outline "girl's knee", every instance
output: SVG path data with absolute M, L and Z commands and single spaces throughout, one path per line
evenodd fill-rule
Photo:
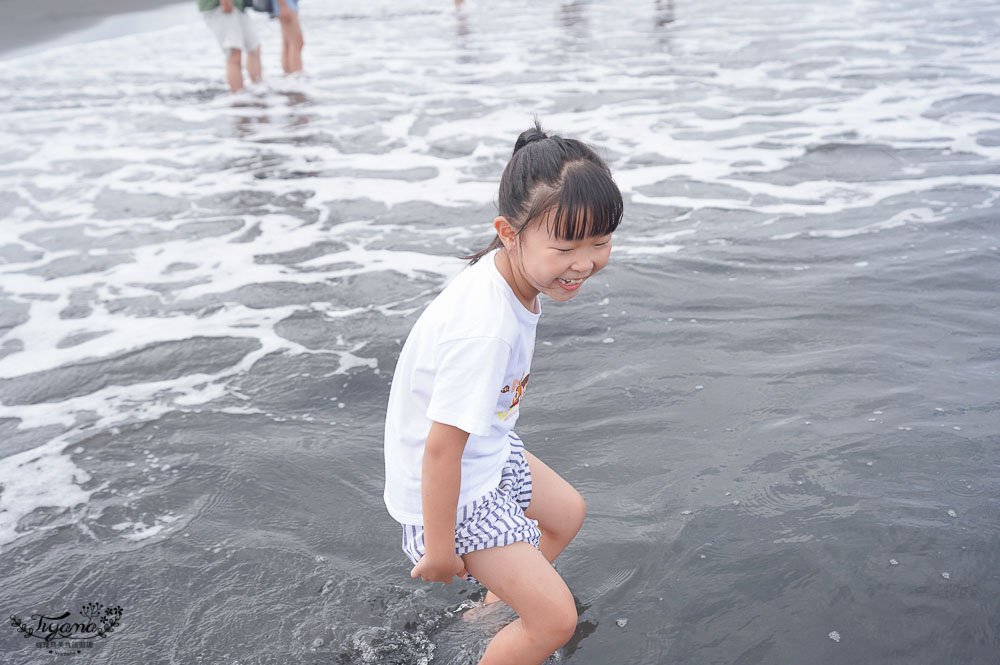
M 557 649 L 567 643 L 573 635 L 578 624 L 578 615 L 574 602 L 550 607 L 541 622 L 536 622 L 533 626 L 539 638 L 547 643 L 553 650 Z
M 557 622 L 554 628 L 553 639 L 557 642 L 560 647 L 565 644 L 571 639 L 577 628 L 579 616 L 575 607 L 575 605 L 559 615 Z
M 577 492 L 577 505 L 576 509 L 578 518 L 581 526 L 585 518 L 587 510 L 586 503 L 582 496 Z
M 580 494 L 575 490 L 565 498 L 560 505 L 559 518 L 540 523 L 539 527 L 543 533 L 546 533 L 557 540 L 566 543 L 570 542 L 577 534 L 581 528 L 586 515 L 586 503 Z
M 566 523 L 571 536 L 575 536 L 582 526 L 587 512 L 585 500 L 579 493 L 574 490 L 572 497 L 567 503 L 565 513 Z

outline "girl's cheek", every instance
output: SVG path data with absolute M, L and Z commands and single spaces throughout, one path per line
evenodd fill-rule
M 602 260 L 600 264 L 601 268 L 605 267 L 608 263 L 610 259 L 610 244 L 605 254 L 603 255 Z

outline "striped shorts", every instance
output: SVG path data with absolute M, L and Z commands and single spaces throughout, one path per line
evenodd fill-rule
M 456 515 L 455 550 L 460 556 L 469 552 L 508 545 L 517 542 L 527 542 L 538 548 L 540 536 L 537 521 L 527 517 L 524 512 L 530 503 L 532 491 L 532 483 L 529 465 L 524 455 L 524 446 L 520 439 L 510 433 L 511 453 L 503 470 L 499 486 L 487 494 L 459 508 Z M 423 525 L 403 525 L 402 550 L 415 565 L 425 553 Z M 479 583 L 474 577 L 468 575 L 465 579 Z

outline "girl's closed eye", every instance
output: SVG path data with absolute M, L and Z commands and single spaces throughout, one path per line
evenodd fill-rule
M 611 243 L 610 239 L 594 243 L 593 247 L 603 247 L 607 246 Z M 556 251 L 565 253 L 573 251 L 577 248 L 567 248 L 553 247 Z

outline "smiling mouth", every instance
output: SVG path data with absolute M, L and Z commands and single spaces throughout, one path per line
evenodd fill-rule
M 569 291 L 574 291 L 578 289 L 582 283 L 586 278 L 582 278 L 573 280 L 568 280 L 560 278 L 557 278 L 557 282 L 562 289 Z

